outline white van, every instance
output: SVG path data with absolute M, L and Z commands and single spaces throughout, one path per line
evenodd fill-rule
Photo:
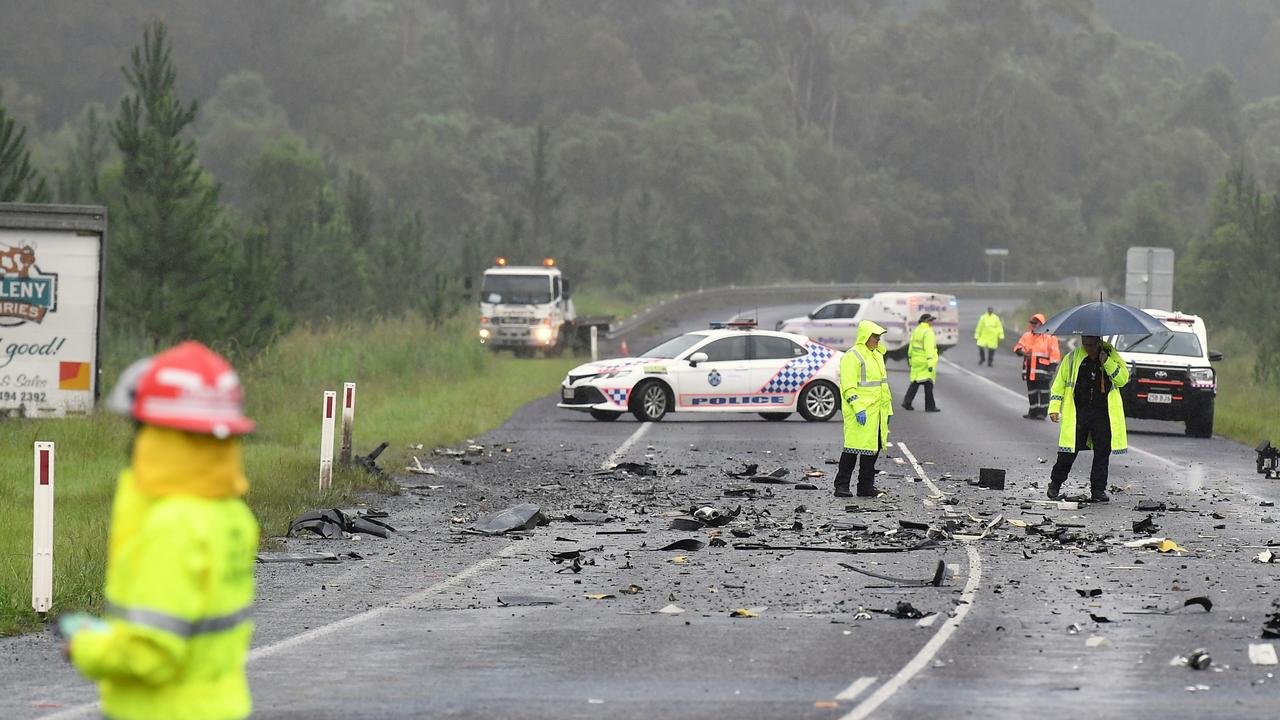
M 855 340 L 857 323 L 866 319 L 885 327 L 886 332 L 882 339 L 888 357 L 899 360 L 906 358 L 911 332 L 915 329 L 919 316 L 927 312 L 938 318 L 932 324 L 936 334 L 938 348 L 940 352 L 957 345 L 959 336 L 959 315 L 957 299 L 951 295 L 913 291 L 875 293 L 869 298 L 843 298 L 826 302 L 807 316 L 788 319 L 778 324 L 777 330 L 805 335 L 813 340 L 841 350 L 847 350 Z

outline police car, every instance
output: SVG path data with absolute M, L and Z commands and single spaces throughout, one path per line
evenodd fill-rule
M 638 357 L 608 360 L 582 365 L 569 372 L 562 385 L 560 408 L 589 412 L 596 420 L 611 421 L 630 411 L 641 422 L 657 422 L 670 412 L 752 412 L 772 421 L 784 420 L 795 411 L 809 421 L 827 421 L 839 411 L 839 365 L 841 352 L 801 335 L 756 329 L 754 322 L 713 324 L 710 330 L 687 333 L 667 341 Z

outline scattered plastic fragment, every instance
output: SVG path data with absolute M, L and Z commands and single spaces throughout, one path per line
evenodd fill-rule
M 659 614 L 674 615 L 681 614 L 686 610 L 674 604 L 669 604 L 655 612 Z
M 1152 515 L 1147 515 L 1144 519 L 1133 522 L 1132 529 L 1134 533 L 1147 534 L 1152 534 L 1158 530 Z
M 315 552 L 259 552 L 256 557 L 257 563 L 302 563 L 307 565 L 320 564 L 336 564 L 341 562 L 340 558 L 333 553 Z
M 566 522 L 586 524 L 605 524 L 614 521 L 615 517 L 607 513 L 588 511 L 574 511 L 565 514 L 563 518 Z
M 1212 659 L 1208 651 L 1203 648 L 1198 648 L 1184 656 L 1177 656 L 1170 661 L 1170 666 L 1184 666 L 1189 667 L 1195 670 L 1204 670 L 1209 668 L 1212 663 Z
M 987 489 L 1000 490 L 1005 490 L 1005 470 L 996 468 L 980 468 L 977 482 L 977 486 Z
M 1156 548 L 1158 552 L 1163 553 L 1178 552 L 1176 553 L 1186 552 L 1186 548 L 1180 546 L 1174 541 L 1169 539 L 1165 539 Z
M 705 525 L 702 521 L 691 517 L 677 517 L 672 519 L 668 527 L 673 530 L 684 531 L 694 531 L 701 530 Z
M 688 564 L 689 560 L 688 556 L 681 556 L 676 556 L 669 559 L 669 563 L 670 562 L 674 564 L 681 565 Z
M 1275 562 L 1280 559 L 1280 555 L 1270 550 L 1264 550 L 1253 558 L 1253 562 L 1267 564 Z
M 288 535 L 292 537 L 303 531 L 309 531 L 326 539 L 341 539 L 344 532 L 368 534 L 387 539 L 395 529 L 378 518 L 387 518 L 387 513 L 378 510 L 356 509 L 332 509 L 306 512 L 291 523 Z
M 741 478 L 753 476 L 758 472 L 758 464 L 752 463 L 744 464 L 743 470 L 736 472 L 731 472 L 725 473 L 730 477 L 737 478 Z
M 1277 654 L 1274 645 L 1270 643 L 1250 643 L 1248 651 L 1248 655 L 1251 663 L 1255 665 L 1277 665 L 1278 661 Z
M 359 467 L 378 478 L 385 479 L 389 477 L 385 471 L 375 463 L 377 459 L 387 448 L 390 444 L 384 441 L 366 455 L 357 456 L 353 458 L 353 462 Z
M 642 592 L 643 589 L 639 586 L 634 584 L 630 584 L 627 588 L 625 588 L 621 591 L 625 594 L 636 594 Z
M 615 599 L 616 596 L 612 594 L 587 594 L 584 598 L 591 600 L 596 600 Z
M 683 551 L 690 552 L 697 551 L 706 546 L 703 541 L 691 538 L 687 538 L 679 540 L 657 549 L 660 551 Z
M 758 618 L 759 614 L 749 609 L 743 608 L 739 608 L 730 612 L 730 617 L 737 618 Z
M 1102 595 L 1103 591 L 1099 588 L 1089 589 L 1090 590 L 1080 589 L 1076 589 L 1076 592 L 1082 597 L 1097 597 Z
M 902 619 L 920 619 L 931 613 L 926 613 L 920 610 L 907 601 L 899 601 L 893 610 L 885 609 L 874 609 L 868 608 L 868 612 L 874 612 L 888 615 L 895 618 Z
M 413 474 L 433 476 L 438 474 L 437 470 L 432 466 L 428 467 L 424 467 L 416 456 L 413 456 L 413 465 L 404 467 L 405 471 Z
M 1110 647 L 1112 644 L 1110 640 L 1103 636 L 1094 635 L 1089 637 L 1086 641 L 1086 646 L 1090 648 Z
M 556 600 L 547 598 L 529 595 L 504 595 L 497 598 L 499 605 L 505 607 L 528 606 L 546 606 L 558 604 Z
M 859 568 L 845 563 L 837 563 L 842 567 L 864 575 L 908 586 L 940 586 L 945 576 L 946 566 L 945 561 L 939 560 L 932 578 L 922 579 L 899 578 Z
M 548 523 L 548 519 L 542 513 L 538 505 L 530 503 L 525 503 L 493 513 L 487 514 L 476 520 L 470 529 L 475 532 L 488 535 L 497 535 L 516 530 L 529 530 Z

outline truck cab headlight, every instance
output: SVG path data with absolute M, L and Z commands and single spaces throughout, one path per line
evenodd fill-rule
M 1215 371 L 1210 368 L 1200 368 L 1198 369 L 1192 369 L 1190 373 L 1192 386 L 1196 388 L 1211 388 L 1215 387 Z
M 552 339 L 553 333 L 553 329 L 546 325 L 537 327 L 534 331 L 534 338 L 539 342 L 547 343 Z
M 491 334 L 491 330 L 487 327 L 483 327 L 479 329 L 479 336 L 482 340 L 490 338 Z

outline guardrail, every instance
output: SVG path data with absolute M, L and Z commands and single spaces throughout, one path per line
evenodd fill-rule
M 651 323 L 657 322 L 695 310 L 735 304 L 782 304 L 806 302 L 819 302 L 844 295 L 865 297 L 875 292 L 890 291 L 927 291 L 954 295 L 958 298 L 982 298 L 998 299 L 1023 297 L 1030 293 L 1054 290 L 1063 290 L 1089 296 L 1100 283 L 1095 278 L 1070 278 L 1062 281 L 1048 281 L 1005 283 L 958 282 L 869 283 L 791 284 L 768 286 L 730 286 L 677 294 L 668 300 L 639 312 L 610 328 L 607 337 L 612 340 L 625 336 Z

